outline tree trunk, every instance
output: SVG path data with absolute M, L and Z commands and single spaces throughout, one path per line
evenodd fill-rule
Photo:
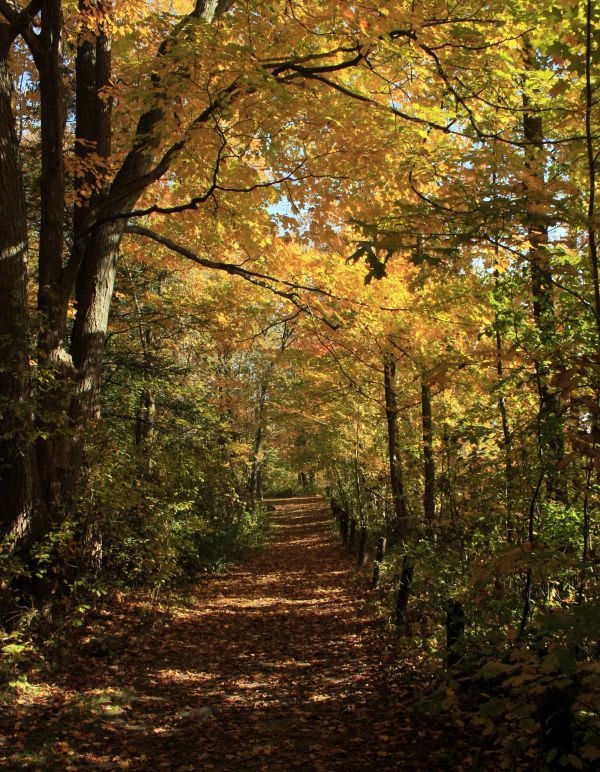
M 397 534 L 401 541 L 406 541 L 408 534 L 408 509 L 404 490 L 403 475 L 400 457 L 397 421 L 398 410 L 395 383 L 396 364 L 391 354 L 386 354 L 384 358 L 384 386 L 387 427 L 390 480 L 396 522 Z
M 395 609 L 396 619 L 396 623 L 403 634 L 411 635 L 411 626 L 407 616 L 408 605 L 412 583 L 414 569 L 414 565 L 411 559 L 405 555 L 403 561 L 399 587 L 396 599 L 396 605 Z
M 362 568 L 366 557 L 366 549 L 368 538 L 368 531 L 366 525 L 363 525 L 360 530 L 359 539 L 359 543 L 357 557 L 357 562 L 356 564 L 358 569 Z
M 136 412 L 135 433 L 135 442 L 136 446 L 141 447 L 148 443 L 151 438 L 154 426 L 155 406 L 155 401 L 152 392 L 147 386 L 143 391 L 140 397 L 140 401 Z
M 454 667 L 460 659 L 461 655 L 460 646 L 464 636 L 465 618 L 464 609 L 460 601 L 451 598 L 448 602 L 446 620 L 446 632 L 447 638 L 446 647 L 447 653 L 446 660 L 448 667 Z
M 592 0 L 586 0 L 586 44 L 585 67 L 585 123 L 588 189 L 587 229 L 588 243 L 588 251 L 594 294 L 595 321 L 598 341 L 597 347 L 600 354 L 600 281 L 598 247 L 598 236 L 596 218 L 596 191 L 597 161 L 598 155 L 595 150 L 592 112 L 595 101 L 593 78 L 592 74 L 594 66 L 592 54 L 594 30 L 593 9 Z
M 62 0 L 30 2 L 12 21 L 0 20 L 0 298 L 0 523 L 2 534 L 23 547 L 25 561 L 28 546 L 56 523 L 80 480 L 85 434 L 98 416 L 101 368 L 118 255 L 126 224 L 126 216 L 146 188 L 168 170 L 168 161 L 156 168 L 165 115 L 172 107 L 162 90 L 159 74 L 154 77 L 154 104 L 139 119 L 133 146 L 111 184 L 100 181 L 93 196 L 82 192 L 87 176 L 76 179 L 77 204 L 73 218 L 73 250 L 65 263 L 65 198 L 64 137 L 68 109 L 64 79 Z M 41 188 L 38 309 L 41 323 L 38 339 L 38 365 L 49 372 L 48 384 L 36 397 L 40 408 L 35 427 L 30 392 L 30 346 L 27 251 L 28 222 L 11 97 L 13 89 L 8 57 L 19 33 L 30 47 L 40 81 Z M 109 171 L 112 126 L 111 101 L 106 92 L 111 86 L 110 18 L 113 2 L 102 0 L 92 4 L 79 0 L 80 12 L 93 14 L 93 25 L 79 41 L 76 56 L 76 154 L 81 158 L 88 155 L 105 162 L 98 174 Z M 230 0 L 197 0 L 193 10 L 161 45 L 158 57 L 172 53 L 173 44 L 190 29 L 193 18 L 211 22 L 228 8 Z M 75 287 L 76 315 L 69 354 L 66 349 L 67 309 Z M 40 33 L 29 26 L 41 10 Z
M 262 445 L 263 433 L 262 420 L 259 416 L 259 423 L 256 429 L 252 451 L 252 458 L 250 475 L 248 483 L 248 492 L 252 502 L 260 498 L 258 489 L 261 476 L 261 468 L 260 453 Z
M 503 394 L 500 392 L 498 399 L 498 408 L 501 416 L 502 434 L 502 444 L 504 455 L 504 473 L 506 516 L 506 537 L 509 544 L 515 541 L 515 515 L 514 511 L 515 501 L 515 471 L 513 461 L 513 444 L 509 421 L 508 412 Z M 498 318 L 496 317 L 495 333 L 496 353 L 496 367 L 499 385 L 504 377 L 504 364 L 502 336 L 498 324 Z M 499 275 L 497 269 L 495 274 L 495 286 L 498 291 Z
M 137 295 L 134 288 L 133 293 L 139 327 L 140 341 L 143 353 L 144 369 L 144 387 L 141 394 L 136 413 L 134 440 L 136 446 L 141 450 L 148 451 L 148 445 L 152 438 L 155 421 L 156 406 L 152 388 L 152 377 L 154 369 L 153 350 L 153 334 L 150 328 L 144 327 Z M 145 452 L 146 472 L 151 470 L 151 459 Z
M 131 211 L 148 185 L 168 170 L 167 162 L 158 174 L 154 167 L 161 142 L 161 127 L 170 104 L 162 89 L 159 75 L 155 74 L 153 80 L 155 105 L 140 116 L 133 145 L 110 186 L 105 186 L 96 197 L 92 197 L 85 208 L 86 212 L 75 216 L 75 248 L 70 262 L 76 275 L 75 287 L 76 315 L 71 344 L 71 356 L 77 372 L 77 383 L 69 411 L 70 433 L 62 477 L 63 494 L 76 483 L 81 470 L 85 434 L 88 427 L 98 419 L 102 362 L 120 247 L 127 223 L 124 213 Z M 95 56 L 93 70 L 94 85 L 91 91 L 87 82 L 80 83 L 79 78 L 92 78 L 92 52 L 86 49 L 80 52 L 77 93 L 79 99 L 77 120 L 86 141 L 95 143 L 96 153 L 108 163 L 111 153 L 111 103 L 101 91 L 111 84 L 111 50 L 109 37 L 102 22 L 95 43 Z M 192 18 L 200 18 L 209 23 L 225 11 L 230 3 L 220 0 L 198 0 L 193 11 L 182 20 L 171 36 L 163 41 L 158 52 L 158 58 L 173 53 L 173 46 L 186 31 Z M 81 112 L 93 103 L 95 117 L 93 126 Z M 112 4 L 101 2 L 97 5 L 100 13 L 110 15 Z
M 427 531 L 431 533 L 435 519 L 435 463 L 433 451 L 433 429 L 431 403 L 431 390 L 429 384 L 423 381 L 421 387 L 423 454 L 423 465 L 424 483 L 423 506 Z
M 65 277 L 64 263 L 65 198 L 64 138 L 67 112 L 63 75 L 63 52 L 62 47 L 63 19 L 60 1 L 53 0 L 44 4 L 41 19 L 40 51 L 34 56 L 40 77 L 41 123 L 41 172 L 40 199 L 41 203 L 39 265 L 38 306 L 40 325 L 38 340 L 39 367 L 47 372 L 46 383 L 39 389 L 37 422 L 38 436 L 36 446 L 41 492 L 53 521 L 59 517 L 58 511 L 63 503 L 61 479 L 64 475 L 64 445 L 69 431 L 65 416 L 74 384 L 74 369 L 66 348 L 67 309 L 72 287 Z
M 375 589 L 378 585 L 381 572 L 381 567 L 385 558 L 387 542 L 385 537 L 381 536 L 378 540 L 374 558 L 373 571 L 371 583 L 371 589 Z
M 248 491 L 252 501 L 260 500 L 262 496 L 261 452 L 263 440 L 265 411 L 266 399 L 268 386 L 266 380 L 260 383 L 256 417 L 257 423 L 252 451 L 251 470 L 248 485 Z
M 536 358 L 535 364 L 540 404 L 539 412 L 541 450 L 546 462 L 546 480 L 548 495 L 563 502 L 567 502 L 567 490 L 564 476 L 560 470 L 560 463 L 564 456 L 563 422 L 560 413 L 560 392 L 551 388 L 549 368 L 545 361 L 553 344 L 556 322 L 552 286 L 552 271 L 548 251 L 548 217 L 545 213 L 545 165 L 546 159 L 542 115 L 529 96 L 524 93 L 523 135 L 527 144 L 525 154 L 525 166 L 528 176 L 524 186 L 526 201 L 525 224 L 530 245 L 528 256 L 530 267 L 533 315 L 540 342 L 541 356 Z M 527 46 L 525 55 L 532 70 L 536 68 L 533 54 Z
M 28 234 L 25 199 L 18 150 L 18 141 L 11 101 L 13 85 L 8 59 L 12 40 L 8 29 L 3 24 L 0 28 L 0 317 L 0 513 L 2 534 L 17 542 L 28 538 L 35 526 L 31 519 L 36 506 L 35 475 L 33 447 L 34 437 L 30 388 L 28 295 Z

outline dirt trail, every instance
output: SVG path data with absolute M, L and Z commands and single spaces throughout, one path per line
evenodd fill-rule
M 207 580 L 185 607 L 173 608 L 137 641 L 131 640 L 131 628 L 108 663 L 100 658 L 96 666 L 80 674 L 79 694 L 65 681 L 61 703 L 54 706 L 55 717 L 62 729 L 57 748 L 65 752 L 63 769 L 284 770 L 316 770 L 435 769 L 454 768 L 449 762 L 434 761 L 422 744 L 435 742 L 435 737 L 418 737 L 419 730 L 411 724 L 410 687 L 389 689 L 386 662 L 394 659 L 393 643 L 368 612 L 365 589 L 354 582 L 352 565 L 332 533 L 330 516 L 319 498 L 279 500 L 273 516 L 273 538 L 269 545 L 226 574 Z M 111 694 L 119 696 L 100 708 L 102 721 L 89 724 L 81 713 L 96 694 Z M 117 631 L 122 627 L 114 616 L 108 623 Z

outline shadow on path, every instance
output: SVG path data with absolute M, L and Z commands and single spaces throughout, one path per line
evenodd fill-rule
M 74 750 L 68 752 L 63 769 L 284 770 L 382 770 L 422 768 L 423 746 L 411 722 L 410 689 L 387 691 L 386 663 L 394 657 L 394 644 L 370 615 L 361 590 L 354 585 L 351 564 L 332 533 L 330 515 L 319 498 L 273 500 L 273 538 L 269 545 L 229 572 L 203 581 L 189 603 L 159 614 L 152 631 L 136 642 L 129 637 L 110 666 L 100 662 L 97 670 L 82 676 L 81 693 L 90 701 L 100 686 L 121 695 L 119 710 L 94 723 L 92 738 L 83 719 L 79 739 L 73 730 L 65 736 Z M 68 725 L 68 706 L 61 705 L 57 717 Z M 432 731 L 426 742 L 436 742 Z M 429 769 L 446 768 L 432 763 Z

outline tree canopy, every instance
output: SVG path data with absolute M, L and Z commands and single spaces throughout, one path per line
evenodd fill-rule
M 517 753 L 493 722 L 508 722 L 517 704 L 542 727 L 538 742 L 544 763 L 582 768 L 598 759 L 598 559 L 600 347 L 597 175 L 600 146 L 600 5 L 594 0 L 459 0 L 382 0 L 357 3 L 233 0 L 0 0 L 0 521 L 2 525 L 0 615 L 8 637 L 45 626 L 121 586 L 161 587 L 215 568 L 244 549 L 265 526 L 263 497 L 313 492 L 328 496 L 342 536 L 363 561 L 383 538 L 389 551 L 375 560 L 383 604 L 402 633 L 436 661 L 487 689 L 468 716 L 514 758 Z M 559 739 L 549 701 L 567 704 L 573 731 Z M 455 680 L 444 706 L 463 710 Z M 469 622 L 457 628 L 449 608 Z

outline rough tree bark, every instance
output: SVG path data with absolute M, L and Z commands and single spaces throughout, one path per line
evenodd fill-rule
M 32 513 L 37 504 L 33 441 L 32 407 L 30 397 L 28 289 L 28 235 L 25 196 L 19 158 L 18 141 L 12 105 L 13 85 L 9 64 L 9 54 L 17 31 L 16 27 L 5 23 L 0 23 L 0 296 L 3 300 L 0 304 L 0 512 L 2 535 L 15 540 L 23 540 L 30 535 Z
M 62 0 L 32 1 L 22 12 L 5 2 L 0 8 L 5 20 L 0 22 L 0 293 L 4 301 L 0 306 L 0 493 L 2 536 L 12 538 L 16 550 L 25 556 L 32 540 L 40 537 L 55 523 L 78 482 L 83 459 L 83 445 L 87 429 L 98 416 L 101 367 L 118 255 L 127 220 L 121 215 L 133 208 L 145 188 L 161 174 L 155 172 L 167 102 L 155 78 L 155 105 L 140 117 L 133 146 L 111 184 L 101 184 L 92 196 L 80 197 L 73 216 L 73 249 L 66 258 L 64 139 L 67 116 Z M 40 320 L 37 361 L 50 375 L 47 386 L 36 395 L 39 410 L 34 424 L 31 396 L 27 211 L 12 101 L 13 86 L 8 57 L 19 34 L 29 47 L 39 76 L 41 151 L 38 312 Z M 98 169 L 99 177 L 107 170 L 111 153 L 112 105 L 105 92 L 111 77 L 111 45 L 101 15 L 111 13 L 111 2 L 79 0 L 80 13 L 93 13 L 99 22 L 79 38 L 76 56 L 76 153 L 80 159 L 91 153 L 105 161 L 105 169 Z M 174 34 L 183 34 L 191 17 L 212 21 L 232 4 L 221 0 L 198 0 L 192 13 L 183 19 Z M 69 347 L 67 340 L 67 309 L 75 287 L 76 317 Z M 165 55 L 172 47 L 164 43 L 158 55 Z M 31 24 L 39 13 L 38 31 Z M 81 188 L 86 177 L 75 180 Z
M 63 48 L 62 0 L 31 0 L 23 10 L 12 0 L 0 0 L 0 181 L 2 187 L 0 292 L 7 301 L 0 311 L 0 399 L 4 431 L 0 436 L 0 500 L 3 504 L 1 536 L 47 531 L 59 519 L 78 483 L 83 465 L 84 439 L 98 416 L 102 360 L 120 247 L 130 215 L 143 192 L 163 177 L 186 146 L 193 128 L 207 124 L 223 107 L 250 92 L 247 85 L 234 76 L 201 109 L 186 131 L 168 140 L 164 134 L 174 107 L 161 75 L 175 67 L 182 80 L 189 76 L 179 42 L 188 42 L 198 28 L 198 20 L 210 25 L 233 5 L 233 0 L 197 0 L 192 10 L 169 32 L 158 49 L 148 97 L 151 105 L 140 117 L 126 156 L 114 172 L 110 141 L 113 124 L 111 113 L 111 51 L 109 34 L 113 0 L 79 0 L 79 12 L 91 22 L 82 26 L 76 46 L 74 83 Z M 30 402 L 27 251 L 28 228 L 11 96 L 12 86 L 8 60 L 18 35 L 29 48 L 39 77 L 41 106 L 41 191 L 38 311 L 41 321 L 35 363 L 51 376 L 35 396 L 39 409 L 34 423 Z M 311 72 L 321 80 L 324 71 L 336 72 L 364 61 L 365 53 L 359 44 L 347 50 L 347 60 L 340 63 L 337 49 L 329 52 L 326 66 L 318 53 L 310 65 L 305 58 L 260 65 L 283 84 L 308 78 Z M 91 194 L 88 173 L 80 171 L 75 180 L 76 207 L 71 224 L 66 218 L 64 136 L 73 85 L 75 96 L 75 154 L 82 162 L 93 161 L 97 166 L 93 175 L 94 189 Z M 68 307 L 75 295 L 75 322 L 69 337 L 67 333 Z

